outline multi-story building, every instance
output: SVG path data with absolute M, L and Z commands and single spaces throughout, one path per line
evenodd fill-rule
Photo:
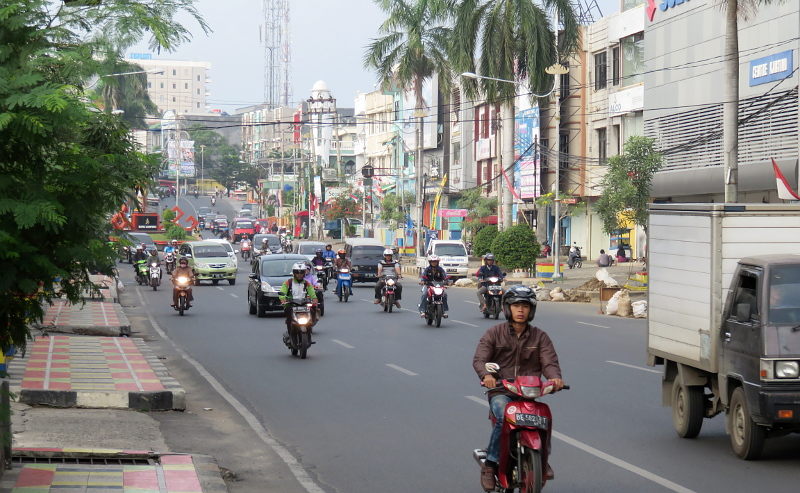
M 654 179 L 652 196 L 659 201 L 723 201 L 726 178 L 723 168 L 723 103 L 725 99 L 725 13 L 714 0 L 692 0 L 653 11 L 645 21 L 645 65 L 644 126 L 646 135 L 654 138 L 664 157 L 664 166 Z M 778 200 L 771 161 L 773 157 L 791 184 L 797 184 L 796 162 L 798 157 L 798 68 L 799 2 L 776 2 L 760 6 L 746 19 L 739 20 L 739 183 L 739 202 L 774 202 Z
M 207 98 L 209 94 L 208 86 L 210 82 L 209 73 L 211 66 L 210 62 L 153 59 L 149 54 L 134 54 L 128 61 L 139 65 L 147 72 L 147 89 L 151 99 L 158 109 L 160 115 L 171 109 L 177 115 L 205 115 L 209 113 L 207 106 Z

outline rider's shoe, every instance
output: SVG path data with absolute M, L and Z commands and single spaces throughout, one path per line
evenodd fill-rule
M 426 318 L 426 313 L 421 311 L 420 310 L 419 314 L 421 318 Z
M 554 472 L 551 466 L 548 464 L 546 468 L 545 475 L 545 479 L 548 480 L 553 480 L 554 478 Z
M 481 474 L 480 478 L 481 486 L 486 492 L 490 492 L 495 490 L 496 486 L 496 477 L 495 479 L 496 472 L 495 468 L 485 463 L 481 465 Z
M 374 304 L 380 304 L 381 300 L 379 299 L 375 299 L 374 302 Z
M 395 305 L 398 309 L 401 308 L 400 302 L 399 301 L 395 301 L 394 305 L 395 303 Z
M 443 313 L 443 318 L 448 318 L 448 313 L 446 312 Z

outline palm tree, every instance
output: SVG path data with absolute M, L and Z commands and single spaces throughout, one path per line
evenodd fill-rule
M 376 0 L 379 6 L 388 16 L 379 29 L 381 36 L 368 45 L 364 57 L 364 65 L 377 71 L 380 83 L 386 89 L 397 87 L 403 90 L 413 90 L 415 97 L 415 116 L 418 120 L 416 140 L 417 155 L 415 160 L 416 192 L 418 200 L 424 201 L 422 190 L 423 160 L 423 118 L 426 107 L 423 95 L 423 83 L 437 76 L 442 93 L 447 95 L 452 79 L 452 69 L 447 55 L 452 31 L 447 24 L 449 15 L 448 2 L 444 0 Z M 417 208 L 417 253 L 422 256 L 422 217 L 423 203 Z
M 723 0 L 726 16 L 724 61 L 725 59 L 725 88 L 723 108 L 723 144 L 725 192 L 725 202 L 738 202 L 738 124 L 739 102 L 739 71 L 738 22 L 739 18 L 745 20 L 757 11 L 759 7 L 772 3 L 780 2 L 784 0 Z
M 575 51 L 579 41 L 578 21 L 570 0 L 454 0 L 450 0 L 455 12 L 455 23 L 452 50 L 456 71 L 477 73 L 481 76 L 526 83 L 530 94 L 548 92 L 550 83 L 544 69 L 551 66 Z M 517 85 L 489 79 L 472 80 L 467 78 L 464 82 L 464 89 L 472 99 L 485 95 L 488 102 L 502 102 L 502 166 L 507 169 L 513 161 L 514 103 Z M 503 184 L 504 206 L 503 223 L 505 227 L 511 226 L 510 190 Z M 548 11 L 554 11 L 562 29 L 557 48 L 554 27 Z

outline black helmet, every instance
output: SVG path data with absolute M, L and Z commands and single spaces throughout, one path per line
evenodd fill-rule
M 526 302 L 530 304 L 531 308 L 527 321 L 530 322 L 534 317 L 536 309 L 537 303 L 535 292 L 529 287 L 521 285 L 516 285 L 508 289 L 504 294 L 502 298 L 502 304 L 504 313 L 507 320 L 511 320 L 510 305 L 520 302 Z
M 485 260 L 495 260 L 495 258 L 494 254 L 490 253 L 486 253 L 484 257 Z
M 323 254 L 323 250 L 319 248 L 318 247 L 315 251 L 316 256 L 317 255 L 321 255 Z

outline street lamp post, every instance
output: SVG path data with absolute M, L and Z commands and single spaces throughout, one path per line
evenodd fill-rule
M 205 185 L 204 174 L 204 150 L 206 146 L 207 145 L 200 145 L 201 153 L 201 193 L 204 193 L 206 189 Z

